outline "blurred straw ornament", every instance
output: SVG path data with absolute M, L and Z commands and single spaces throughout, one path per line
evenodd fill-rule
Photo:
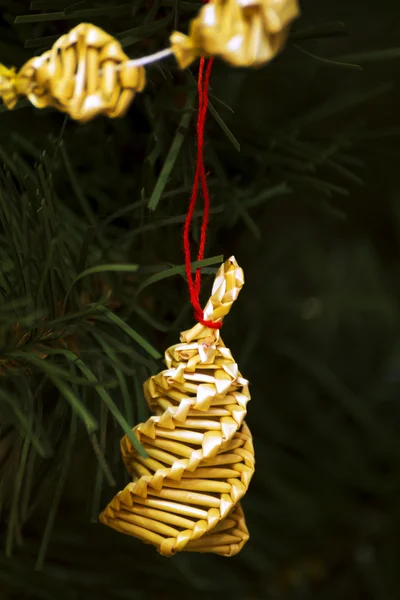
M 185 68 L 199 56 L 216 56 L 237 67 L 254 67 L 262 65 L 272 60 L 283 48 L 286 42 L 290 24 L 300 13 L 299 6 L 297 0 L 210 0 L 200 11 L 198 15 L 191 23 L 188 37 L 180 32 L 173 32 L 170 39 L 175 56 L 181 68 Z
M 181 334 L 181 342 L 165 351 L 167 369 L 149 379 L 144 385 L 145 396 L 150 409 L 156 414 L 133 430 L 147 453 L 147 458 L 140 457 L 126 435 L 121 442 L 121 450 L 124 462 L 134 480 L 116 495 L 100 516 L 101 522 L 121 532 L 138 538 L 146 543 L 153 544 L 162 555 L 169 556 L 181 551 L 207 552 L 230 556 L 239 552 L 249 537 L 242 509 L 239 502 L 247 490 L 254 471 L 254 453 L 251 434 L 244 420 L 249 399 L 248 382 L 241 375 L 229 349 L 223 343 L 219 330 L 197 323 L 193 328 Z M 244 283 L 243 271 L 232 257 L 221 266 L 216 276 L 211 297 L 203 313 L 211 321 L 221 320 L 228 314 Z
M 113 37 L 94 25 L 82 23 L 58 39 L 51 49 L 40 56 L 30 59 L 18 72 L 0 65 L 0 96 L 7 107 L 12 110 L 20 97 L 26 96 L 36 108 L 53 107 L 79 121 L 85 122 L 98 115 L 104 115 L 112 118 L 124 116 L 136 93 L 144 89 L 146 81 L 144 66 L 130 63 L 119 42 Z

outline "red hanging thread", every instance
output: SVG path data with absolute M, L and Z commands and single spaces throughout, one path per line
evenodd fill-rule
M 210 58 L 205 69 L 206 61 L 201 57 L 198 78 L 198 93 L 199 101 L 197 125 L 197 160 L 195 176 L 187 216 L 184 227 L 184 248 L 186 271 L 191 301 L 197 321 L 209 328 L 218 329 L 222 328 L 222 322 L 205 321 L 199 298 L 201 285 L 201 271 L 199 267 L 196 271 L 195 278 L 193 279 L 191 268 L 191 251 L 189 237 L 191 224 L 198 194 L 198 188 L 200 183 L 204 202 L 203 217 L 201 229 L 199 247 L 197 261 L 203 260 L 205 248 L 210 206 L 210 198 L 208 189 L 203 155 L 204 145 L 204 132 L 208 103 L 209 82 L 214 59 Z

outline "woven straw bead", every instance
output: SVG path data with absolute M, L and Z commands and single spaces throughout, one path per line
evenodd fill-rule
M 61 36 L 49 51 L 28 61 L 15 76 L 13 83 L 14 97 L 10 99 L 10 91 L 7 90 L 8 105 L 11 109 L 19 96 L 26 96 L 36 108 L 53 107 L 70 115 L 73 119 L 85 122 L 100 114 L 110 117 L 122 117 L 126 112 L 136 93 L 144 89 L 146 80 L 144 68 L 127 64 L 128 58 L 117 40 L 99 28 L 90 24 L 82 23 L 65 35 Z
M 266 63 L 273 59 L 285 45 L 290 24 L 299 14 L 299 8 L 297 0 L 210 0 L 200 11 L 198 16 L 191 23 L 189 37 L 175 31 L 171 37 L 171 46 L 181 68 L 185 68 L 198 56 L 217 56 L 236 67 L 255 67 Z

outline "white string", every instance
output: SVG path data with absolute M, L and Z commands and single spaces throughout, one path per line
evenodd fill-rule
M 122 69 L 128 67 L 137 67 L 142 66 L 156 62 L 157 62 L 172 55 L 174 51 L 170 48 L 166 49 L 144 57 L 130 60 L 118 66 L 117 69 Z

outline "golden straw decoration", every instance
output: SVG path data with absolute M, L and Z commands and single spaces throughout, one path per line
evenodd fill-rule
M 94 25 L 82 23 L 58 39 L 51 49 L 40 56 L 30 59 L 18 72 L 0 65 L 0 96 L 7 108 L 12 109 L 16 104 L 19 97 L 27 97 L 36 108 L 53 107 L 79 121 L 85 122 L 98 115 L 104 115 L 110 117 L 120 117 L 125 114 L 136 93 L 144 89 L 146 80 L 144 67 L 129 64 L 127 55 L 123 51 L 119 42 L 113 37 Z
M 144 384 L 145 396 L 150 409 L 156 414 L 133 429 L 147 454 L 147 459 L 140 456 L 126 436 L 121 440 L 121 450 L 124 462 L 133 479 L 109 504 L 100 516 L 101 522 L 123 533 L 134 536 L 149 544 L 153 544 L 162 555 L 169 556 L 181 551 L 210 552 L 230 557 L 239 552 L 249 537 L 242 509 L 239 502 L 247 490 L 254 471 L 255 460 L 251 434 L 244 420 L 249 399 L 248 382 L 243 378 L 229 349 L 224 345 L 219 331 L 197 324 L 191 329 L 182 333 L 180 343 L 169 348 L 164 355 L 167 369 L 152 377 Z M 228 314 L 244 283 L 243 271 L 232 256 L 220 268 L 216 276 L 211 295 L 204 312 L 207 320 L 220 321 Z
M 200 11 L 197 17 L 191 22 L 189 36 L 174 31 L 170 39 L 172 49 L 181 68 L 185 68 L 199 56 L 217 56 L 237 67 L 253 67 L 262 65 L 273 59 L 283 48 L 286 42 L 290 23 L 300 14 L 297 0 L 210 0 Z
M 146 82 L 145 65 L 159 62 L 173 54 L 182 70 L 199 57 L 219 57 L 235 66 L 244 67 L 255 67 L 269 62 L 282 50 L 286 42 L 290 24 L 300 13 L 297 0 L 209 0 L 191 22 L 189 36 L 175 30 L 170 37 L 170 47 L 148 56 L 130 60 L 124 52 L 117 39 L 92 24 L 82 23 L 58 39 L 49 51 L 31 59 L 18 71 L 0 64 L 0 97 L 8 109 L 14 108 L 19 98 L 26 97 L 37 108 L 53 107 L 67 114 L 75 120 L 85 122 L 99 115 L 104 115 L 112 118 L 124 116 L 136 93 L 144 89 Z

